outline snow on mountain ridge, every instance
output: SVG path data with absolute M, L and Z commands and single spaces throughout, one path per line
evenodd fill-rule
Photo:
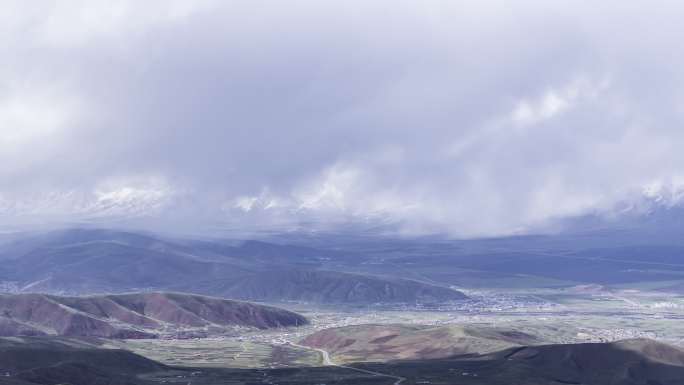
M 77 193 L 73 191 L 55 192 L 36 194 L 18 199 L 13 199 L 0 195 L 0 214 L 17 217 L 38 215 L 45 216 L 57 216 L 64 215 L 75 216 L 82 219 L 109 217 L 124 217 L 154 215 L 170 204 L 174 194 L 169 190 L 151 189 L 144 189 L 129 187 L 125 187 L 109 191 L 99 191 L 92 194 Z

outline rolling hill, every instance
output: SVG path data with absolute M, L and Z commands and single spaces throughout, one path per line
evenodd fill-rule
M 61 338 L 0 338 L 0 368 L 2 373 L 0 384 L 17 385 L 51 385 L 62 384 L 85 385 L 142 384 L 137 375 L 168 370 L 168 367 L 133 353 L 123 350 L 101 348 L 95 343 L 90 343 L 80 340 Z
M 606 343 L 564 344 L 512 348 L 480 356 L 461 356 L 448 359 L 407 361 L 398 361 L 386 363 L 368 363 L 355 365 L 355 367 L 406 377 L 406 383 L 426 383 L 444 385 L 457 383 L 461 385 L 559 385 L 563 384 L 580 385 L 680 385 L 684 376 L 684 351 L 659 342 L 643 339 Z
M 308 336 L 301 341 L 303 345 L 327 351 L 336 362 L 351 362 L 434 359 L 466 354 L 483 354 L 501 350 L 514 346 L 537 344 L 541 342 L 534 336 L 516 331 L 488 327 L 460 326 L 451 325 L 447 326 L 387 325 L 377 325 L 367 324 L 325 329 Z
M 558 383 L 573 384 L 632 384 L 645 383 L 649 384 L 670 383 L 684 380 L 684 351 L 662 343 L 644 339 L 634 339 L 602 344 L 598 343 L 563 345 L 551 345 L 510 350 L 512 352 L 505 357 L 510 364 L 505 366 L 515 366 L 517 371 L 524 367 L 529 372 L 534 372 L 541 377 L 554 378 Z
M 21 338 L 0 338 L 0 385 L 55 385 L 59 384 L 86 385 L 148 385 L 161 383 L 207 385 L 230 384 L 282 384 L 315 385 L 325 383 L 365 385 L 395 384 L 400 377 L 402 384 L 471 385 L 681 385 L 684 377 L 684 351 L 652 340 L 629 340 L 612 343 L 549 345 L 526 347 L 515 347 L 483 355 L 468 355 L 442 359 L 360 363 L 350 365 L 366 372 L 338 366 L 308 367 L 296 367 L 281 369 L 244 369 L 172 367 L 163 365 L 127 351 L 106 348 L 97 340 L 82 340 L 59 337 L 25 337 Z M 387 374 L 393 377 L 383 377 L 373 373 Z
M 85 297 L 67 297 L 39 294 L 0 295 L 0 335 L 9 336 L 55 335 L 64 336 L 83 336 L 113 338 L 155 338 L 161 335 L 172 334 L 178 336 L 181 330 L 188 335 L 202 335 L 213 331 L 217 333 L 236 327 L 245 327 L 262 329 L 303 325 L 309 322 L 298 314 L 277 308 L 243 302 L 193 295 L 170 293 L 142 293 Z

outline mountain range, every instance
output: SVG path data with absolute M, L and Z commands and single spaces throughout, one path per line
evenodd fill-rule
M 341 266 L 329 266 L 331 261 L 354 265 L 360 257 L 353 252 L 349 253 L 256 241 L 239 241 L 166 239 L 148 234 L 106 230 L 75 229 L 36 235 L 19 236 L 0 246 L 0 281 L 17 292 L 34 292 L 75 295 L 82 294 L 139 291 L 179 291 L 247 300 L 272 301 L 300 301 L 320 303 L 374 303 L 378 302 L 407 303 L 461 300 L 465 298 L 463 294 L 450 288 L 400 277 L 333 270 Z

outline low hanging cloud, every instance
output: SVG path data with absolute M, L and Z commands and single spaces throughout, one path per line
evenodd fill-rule
M 676 16 L 681 7 L 675 2 L 640 4 L 611 1 L 589 6 L 574 2 L 388 1 L 248 1 L 5 2 L 0 16 L 0 224 L 66 223 L 95 220 L 108 223 L 142 217 L 146 224 L 180 231 L 229 224 L 235 228 L 274 229 L 368 223 L 391 224 L 396 231 L 407 233 L 446 233 L 457 237 L 518 233 L 541 228 L 554 219 L 605 211 L 636 196 L 677 196 L 683 179 L 682 131 L 684 63 L 678 40 L 684 30 Z

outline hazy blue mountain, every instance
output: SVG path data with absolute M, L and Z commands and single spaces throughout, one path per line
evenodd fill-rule
M 655 283 L 652 287 L 680 291 L 684 284 L 684 243 L 678 219 L 684 212 L 676 207 L 664 208 L 636 217 L 631 213 L 628 220 L 605 221 L 600 228 L 572 229 L 554 234 L 525 235 L 508 237 L 456 240 L 438 236 L 411 238 L 345 233 L 288 234 L 272 235 L 261 240 L 181 239 L 142 233 L 102 230 L 80 229 L 25 236 L 0 246 L 3 263 L 0 267 L 0 280 L 14 284 L 19 290 L 62 293 L 117 292 L 132 290 L 178 290 L 250 300 L 276 301 L 341 302 L 350 301 L 358 303 L 436 301 L 456 299 L 461 295 L 448 287 L 563 286 L 592 283 L 607 285 L 639 285 L 645 282 Z
M 319 270 L 289 269 L 285 270 L 270 270 L 244 276 L 236 280 L 217 280 L 197 283 L 192 285 L 192 290 L 233 298 L 263 301 L 296 301 L 318 303 L 436 303 L 467 299 L 465 295 L 459 291 L 406 279 L 382 277 L 331 271 Z M 181 286 L 181 291 L 187 287 Z
M 343 272 L 349 266 L 355 266 L 362 257 L 356 251 L 326 250 L 296 245 L 286 245 L 252 240 L 242 241 L 169 239 L 146 234 L 105 230 L 76 229 L 28 236 L 0 248 L 5 259 L 0 269 L 0 279 L 6 283 L 12 283 L 16 291 L 79 294 L 117 292 L 136 290 L 176 290 L 241 299 L 268 301 L 293 301 L 351 303 L 396 302 L 427 302 L 451 300 L 465 298 L 462 294 L 451 289 L 399 277 L 383 277 L 375 274 Z

